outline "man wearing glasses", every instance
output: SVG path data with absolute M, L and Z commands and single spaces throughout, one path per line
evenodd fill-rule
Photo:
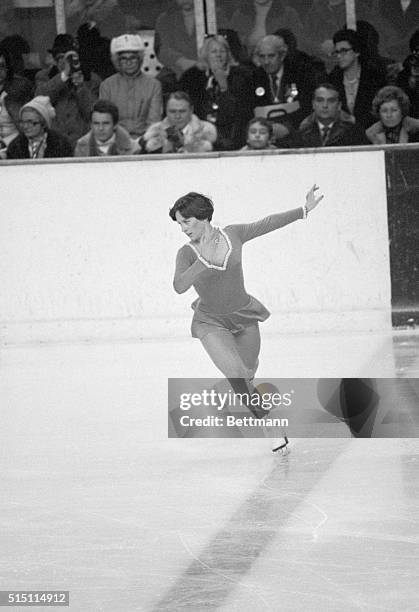
M 343 110 L 349 114 L 352 121 L 365 129 L 376 120 L 372 114 L 372 101 L 376 94 L 386 83 L 383 74 L 368 66 L 362 41 L 356 31 L 346 29 L 337 31 L 333 37 L 334 49 L 333 55 L 337 63 L 336 67 L 332 71 L 329 76 L 330 81 L 336 86 L 339 92 Z
M 137 139 L 142 136 L 148 127 L 161 119 L 162 111 L 162 95 L 161 84 L 157 79 L 142 73 L 141 69 L 144 56 L 144 43 L 139 35 L 125 34 L 111 40 L 111 51 L 112 61 L 119 72 L 104 80 L 100 85 L 99 98 L 110 101 L 117 106 L 120 118 L 119 122 L 129 133 L 132 138 Z

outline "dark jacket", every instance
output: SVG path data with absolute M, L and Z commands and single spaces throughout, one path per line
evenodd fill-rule
M 284 64 L 284 69 L 279 94 L 279 102 L 286 102 L 292 84 L 296 85 L 298 91 L 298 95 L 295 99 L 300 103 L 300 109 L 289 116 L 293 125 L 297 128 L 301 121 L 310 113 L 312 96 L 317 83 L 316 73 L 312 70 L 308 70 L 306 66 L 293 64 L 285 57 Z M 258 67 L 254 72 L 253 79 L 253 84 L 254 106 L 267 106 L 275 103 L 271 88 L 271 84 L 269 76 L 262 67 Z
M 15 74 L 10 80 L 7 80 L 3 89 L 7 94 L 5 101 L 6 108 L 11 118 L 16 125 L 19 120 L 19 112 L 22 106 L 28 102 L 33 98 L 33 84 L 26 78 Z
M 74 147 L 79 138 L 86 133 L 89 128 L 91 112 L 94 104 L 98 97 L 100 82 L 100 77 L 94 73 L 89 74 L 90 80 L 85 80 L 80 87 L 73 87 L 71 80 L 63 81 L 60 73 L 47 80 L 42 80 L 38 74 L 37 82 L 36 95 L 44 95 L 49 96 L 56 111 L 56 116 L 53 122 L 53 128 L 66 135 Z
M 371 125 L 376 120 L 372 112 L 372 102 L 378 90 L 385 86 L 386 82 L 382 73 L 365 67 L 361 67 L 361 71 L 359 85 L 354 107 L 353 112 L 357 124 L 364 129 Z M 344 83 L 343 79 L 344 73 L 339 67 L 335 67 L 329 75 L 329 81 L 335 85 L 339 92 L 343 110 L 349 113 L 346 98 Z
M 303 147 L 342 146 L 351 146 L 367 144 L 366 138 L 363 132 L 357 125 L 342 117 L 338 118 L 333 124 L 328 136 L 325 144 L 322 143 L 322 138 L 317 121 L 313 113 L 304 119 L 299 128 L 299 132 Z
M 237 149 L 243 146 L 246 141 L 246 125 L 253 115 L 253 107 L 252 82 L 250 72 L 240 66 L 232 66 L 227 79 L 228 88 L 226 92 L 221 92 L 216 82 L 210 89 L 206 88 L 208 79 L 206 72 L 195 67 L 185 71 L 179 82 L 179 88 L 189 94 L 192 100 L 195 114 L 202 120 L 211 120 L 216 126 L 218 135 L 216 148 L 225 150 Z
M 73 153 L 72 147 L 67 138 L 55 131 L 48 129 L 47 133 L 46 150 L 45 148 L 44 158 L 49 158 L 72 157 Z M 30 159 L 28 144 L 28 140 L 24 134 L 19 134 L 9 145 L 7 151 L 7 159 Z

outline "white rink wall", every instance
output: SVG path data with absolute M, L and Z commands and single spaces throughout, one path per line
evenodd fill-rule
M 390 277 L 384 159 L 382 150 L 347 151 L 288 154 L 199 156 L 194 158 L 140 157 L 114 161 L 90 160 L 49 163 L 8 163 L 1 167 L 0 208 L 0 337 L 3 344 L 42 341 L 73 341 L 172 337 L 188 334 L 194 290 L 179 296 L 171 288 L 176 251 L 185 241 L 178 227 L 167 215 L 173 200 L 191 190 L 203 192 L 213 198 L 216 208 L 214 222 L 218 225 L 249 221 L 304 204 L 306 191 L 316 182 L 326 197 L 305 223 L 301 221 L 245 245 L 244 265 L 247 290 L 264 302 L 274 315 L 264 324 L 264 331 L 380 330 L 390 328 Z

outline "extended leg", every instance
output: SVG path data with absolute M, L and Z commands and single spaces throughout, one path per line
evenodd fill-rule
M 234 337 L 238 351 L 244 364 L 254 372 L 252 378 L 254 377 L 259 363 L 258 357 L 259 357 L 261 343 L 259 327 L 257 323 L 256 324 L 245 328 L 239 333 L 234 335 Z

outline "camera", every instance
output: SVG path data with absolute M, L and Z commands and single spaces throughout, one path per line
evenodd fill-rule
M 169 126 L 166 131 L 167 137 L 167 138 L 171 144 L 172 144 L 175 151 L 179 149 L 183 146 L 184 142 L 183 141 L 183 136 L 180 131 L 176 127 L 172 126 Z
M 81 67 L 80 60 L 78 55 L 75 51 L 71 51 L 66 54 L 66 60 L 67 60 L 70 67 L 70 76 L 77 72 L 81 71 Z
M 415 50 L 412 54 L 407 57 L 406 60 L 407 64 L 412 68 L 418 69 L 419 67 L 419 50 Z

